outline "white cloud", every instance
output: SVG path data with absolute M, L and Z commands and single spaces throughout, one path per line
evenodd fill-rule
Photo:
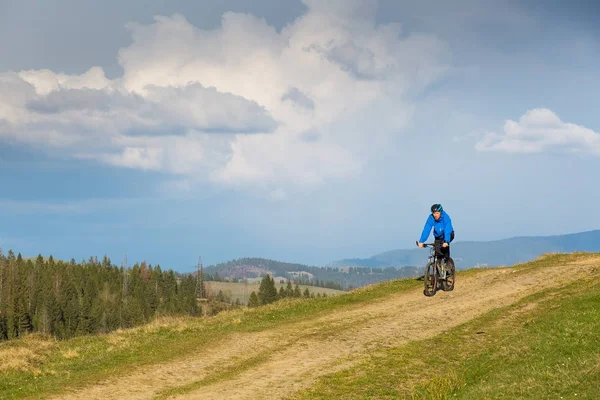
M 95 66 L 82 75 L 63 75 L 47 70 L 0 74 L 0 129 L 0 139 L 7 138 L 51 151 L 60 151 L 118 166 L 165 171 L 194 178 L 187 182 L 203 180 L 223 185 L 258 185 L 277 198 L 285 198 L 285 187 L 310 185 L 355 176 L 387 140 L 405 126 L 414 109 L 405 96 L 421 90 L 446 72 L 448 51 L 444 43 L 431 35 L 407 35 L 398 24 L 376 25 L 375 18 L 376 0 L 361 0 L 324 2 L 305 0 L 309 11 L 279 32 L 263 20 L 247 14 L 224 13 L 221 26 L 213 30 L 198 30 L 181 15 L 157 16 L 152 24 L 129 23 L 127 27 L 133 38 L 132 44 L 119 50 L 118 59 L 124 71 L 123 77 L 107 79 L 102 69 Z
M 110 164 L 132 168 L 149 169 L 161 169 L 162 161 L 163 150 L 160 148 L 151 148 L 147 147 L 143 148 L 137 147 L 126 147 L 121 154 L 108 154 L 101 158 Z
M 483 151 L 499 151 L 521 153 L 538 153 L 546 151 L 577 153 L 585 153 L 600 155 L 600 134 L 583 126 L 564 122 L 551 110 L 539 108 L 527 111 L 518 121 L 507 120 L 504 125 L 504 130 L 503 134 L 491 133 L 486 134 L 484 138 L 476 144 L 476 149 Z
M 103 89 L 111 86 L 112 82 L 106 77 L 102 68 L 98 67 L 92 67 L 82 75 L 69 75 L 58 73 L 58 74 L 46 69 L 37 71 L 33 70 L 23 71 L 18 74 L 23 80 L 34 86 L 38 95 L 45 95 L 60 89 Z

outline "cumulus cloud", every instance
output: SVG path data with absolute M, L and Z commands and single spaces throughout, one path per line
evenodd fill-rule
M 89 125 L 105 131 L 112 130 L 125 134 L 136 132 L 151 134 L 170 134 L 187 130 L 195 130 L 211 133 L 243 133 L 272 132 L 278 124 L 267 111 L 255 102 L 233 94 L 218 92 L 214 87 L 207 88 L 198 83 L 192 83 L 181 87 L 164 87 L 153 85 L 146 85 L 144 97 L 138 94 L 102 89 L 58 89 L 41 96 L 34 96 L 26 102 L 26 109 L 39 118 L 45 118 L 49 124 L 62 120 L 59 115 L 52 116 L 49 114 L 61 114 L 73 120 L 80 119 L 82 123 L 89 121 Z
M 302 107 L 312 110 L 315 106 L 314 101 L 308 97 L 305 93 L 301 92 L 298 88 L 292 87 L 282 96 L 281 100 L 284 101 L 288 100 Z
M 18 74 L 23 80 L 34 86 L 38 95 L 45 95 L 59 89 L 103 89 L 112 86 L 114 83 L 107 79 L 102 68 L 98 67 L 92 67 L 87 71 L 80 75 L 70 75 L 54 72 L 46 69 L 42 70 L 33 70 L 23 71 Z
M 0 74 L 0 140 L 4 138 L 117 166 L 170 172 L 224 185 L 262 185 L 277 198 L 284 198 L 283 186 L 319 184 L 329 179 L 343 179 L 357 175 L 386 136 L 395 134 L 405 126 L 414 108 L 405 95 L 420 91 L 446 73 L 448 50 L 445 44 L 433 36 L 403 32 L 399 24 L 377 25 L 374 18 L 377 5 L 376 0 L 322 1 L 304 0 L 309 11 L 279 32 L 254 15 L 228 12 L 223 15 L 220 26 L 212 30 L 199 30 L 182 15 L 156 16 L 151 24 L 129 23 L 127 27 L 133 39 L 132 44 L 118 51 L 118 60 L 124 71 L 121 77 L 108 79 L 101 68 L 93 67 L 81 75 L 67 75 L 45 70 Z
M 476 144 L 476 149 L 483 151 L 499 151 L 519 153 L 539 153 L 545 151 L 553 151 L 575 153 L 584 153 L 600 155 L 600 133 L 576 124 L 563 122 L 555 113 L 547 109 L 539 108 L 527 111 L 518 121 L 507 120 L 504 125 L 504 132 L 500 134 L 491 132 L 485 135 L 483 139 Z
M 35 96 L 27 102 L 26 106 L 31 111 L 39 113 L 57 113 L 66 111 L 81 110 L 90 110 L 98 112 L 107 112 L 112 107 L 120 108 L 127 105 L 126 97 L 117 93 L 113 98 L 108 92 L 96 89 L 83 88 L 81 89 L 64 89 L 54 90 L 43 96 Z

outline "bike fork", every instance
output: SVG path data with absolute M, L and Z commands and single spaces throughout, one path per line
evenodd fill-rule
M 446 279 L 446 275 L 447 271 L 444 263 L 439 263 L 438 266 L 439 274 L 439 278 L 442 279 Z

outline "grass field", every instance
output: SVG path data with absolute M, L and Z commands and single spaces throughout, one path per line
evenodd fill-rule
M 427 339 L 410 341 L 400 346 L 380 346 L 370 352 L 369 360 L 319 377 L 311 387 L 292 393 L 290 399 L 353 399 L 376 398 L 381 399 L 424 398 L 431 399 L 596 398 L 600 380 L 600 349 L 597 345 L 600 334 L 600 275 L 596 273 L 588 279 L 541 290 L 507 306 L 494 309 Z M 228 311 L 209 318 L 160 318 L 148 325 L 105 335 L 89 336 L 60 341 L 37 335 L 0 343 L 0 399 L 45 398 L 91 385 L 101 390 L 107 383 L 97 384 L 104 379 L 112 383 L 136 370 L 150 373 L 155 365 L 187 360 L 194 351 L 203 359 L 203 349 L 219 349 L 225 344 L 263 333 L 267 343 L 273 344 L 241 358 L 242 354 L 236 355 L 230 363 L 209 368 L 202 378 L 183 382 L 182 376 L 189 371 L 188 360 L 177 374 L 176 387 L 160 387 L 149 398 L 166 398 L 171 395 L 183 395 L 221 383 L 228 386 L 241 376 L 259 368 L 273 358 L 277 359 L 297 343 L 310 339 L 313 346 L 363 322 L 377 330 L 382 322 L 377 319 L 378 313 L 389 308 L 390 300 L 421 287 L 423 283 L 412 279 L 384 282 L 326 298 L 314 299 L 288 299 L 263 307 Z M 508 278 L 524 279 L 547 268 L 572 263 L 599 263 L 598 255 L 552 255 L 538 261 L 504 269 L 508 273 L 491 275 L 500 284 Z M 457 272 L 458 284 L 466 284 L 466 280 L 476 281 L 488 272 L 483 269 Z M 274 343 L 272 338 L 275 332 L 291 336 L 288 342 Z M 135 383 L 128 376 L 119 390 L 125 390 Z M 421 295 L 413 307 L 433 301 Z M 141 388 L 161 382 L 156 378 L 139 384 Z M 367 338 L 349 336 L 358 344 Z M 377 312 L 362 312 L 378 304 Z M 332 318 L 330 324 L 323 324 L 322 319 Z M 299 323 L 303 323 L 304 331 L 296 330 Z M 344 316 L 360 316 L 364 321 Z
M 232 299 L 233 303 L 239 298 L 240 303 L 247 306 L 248 298 L 253 290 L 257 295 L 260 286 L 260 282 L 250 282 L 246 285 L 242 283 L 221 282 L 210 281 L 205 282 L 206 288 L 216 295 L 221 290 Z M 315 297 L 319 292 L 321 295 L 334 296 L 348 292 L 332 289 L 313 286 L 299 285 L 301 293 L 304 293 L 305 289 L 308 288 L 309 292 L 315 294 Z M 283 285 L 285 290 L 287 284 L 274 283 L 278 292 Z
M 318 299 L 290 299 L 250 310 L 244 308 L 225 312 L 209 318 L 160 318 L 146 326 L 114 332 L 106 335 L 88 336 L 59 341 L 39 335 L 33 335 L 20 339 L 0 343 L 0 395 L 0 399 L 32 398 L 61 392 L 67 386 L 74 388 L 105 378 L 125 373 L 133 368 L 183 357 L 193 349 L 198 351 L 205 347 L 214 346 L 232 334 L 265 330 L 279 325 L 313 318 L 336 310 L 386 297 L 392 293 L 419 286 L 420 282 L 412 280 L 386 282 L 372 287 L 363 288 L 342 295 Z
M 574 399 L 599 399 L 600 385 L 600 278 L 584 282 L 576 282 L 565 287 L 547 290 L 527 297 L 513 305 L 493 311 L 431 339 L 416 342 L 373 355 L 372 359 L 351 369 L 329 375 L 308 390 L 296 395 L 292 399 L 362 399 L 366 398 L 389 399 Z M 545 263 L 568 262 L 569 258 L 559 254 L 541 263 L 524 264 L 524 268 L 539 267 Z

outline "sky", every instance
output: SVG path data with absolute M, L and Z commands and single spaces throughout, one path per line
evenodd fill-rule
M 600 60 L 600 4 L 592 1 L 461 1 L 333 0 L 279 0 L 133 1 L 123 2 L 0 0 L 0 248 L 32 256 L 39 254 L 78 260 L 107 255 L 118 265 L 126 253 L 130 264 L 143 261 L 184 272 L 192 271 L 200 255 L 205 266 L 242 257 L 260 257 L 319 266 L 341 258 L 368 257 L 384 251 L 415 246 L 432 203 L 441 203 L 452 218 L 457 241 L 499 239 L 517 236 L 566 234 L 600 228 L 598 172 L 600 168 L 599 64 Z

